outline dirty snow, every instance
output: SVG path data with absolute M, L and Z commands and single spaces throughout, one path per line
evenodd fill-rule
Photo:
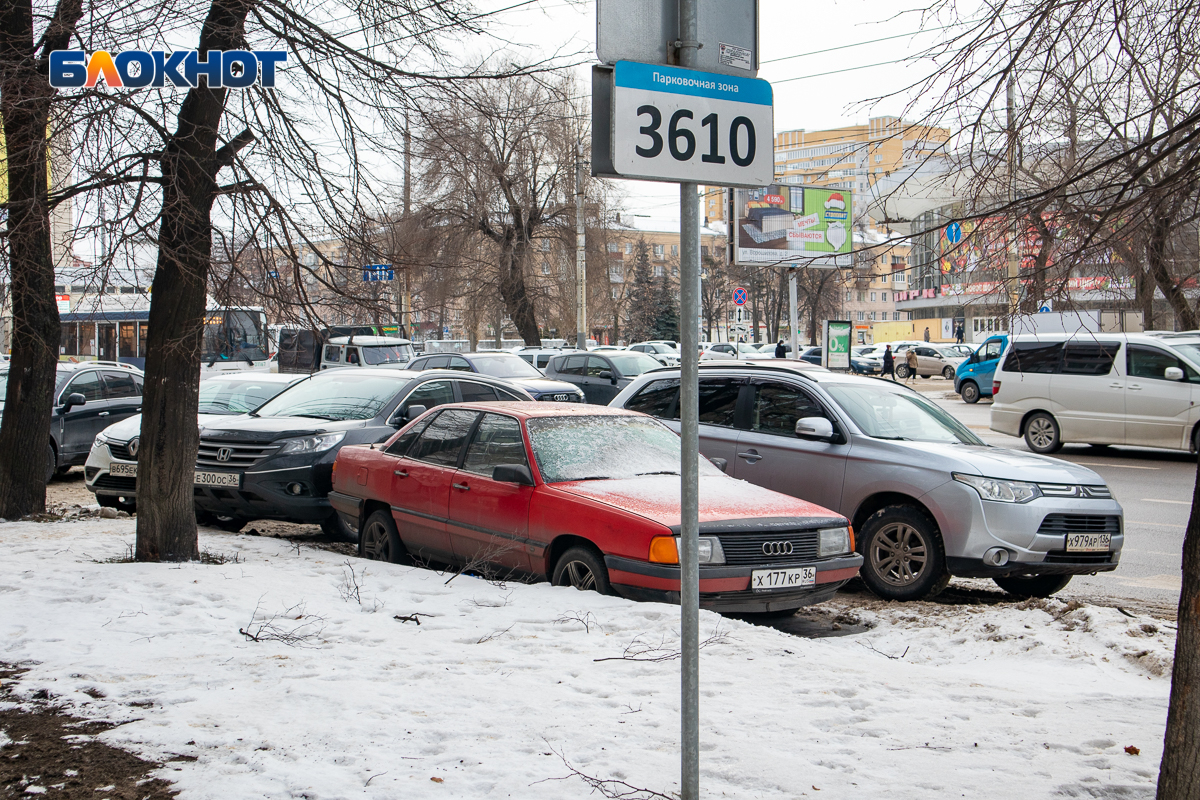
M 169 565 L 104 563 L 127 554 L 132 520 L 0 524 L 0 661 L 27 667 L 18 692 L 26 697 L 43 689 L 79 716 L 127 722 L 101 736 L 147 757 L 196 756 L 161 771 L 189 798 L 589 797 L 589 787 L 570 775 L 558 752 L 582 772 L 668 793 L 678 791 L 678 662 L 596 661 L 647 648 L 669 653 L 677 644 L 678 609 L 541 585 L 497 585 L 427 570 L 352 560 L 357 593 L 344 557 L 270 538 L 201 533 L 201 548 L 238 557 L 238 563 Z M 840 598 L 824 609 L 856 634 L 811 641 L 702 611 L 702 637 L 718 634 L 701 653 L 702 785 L 705 797 L 932 798 L 1153 797 L 1166 711 L 1172 632 L 1164 623 L 1107 609 L 1053 601 L 989 607 L 907 606 Z

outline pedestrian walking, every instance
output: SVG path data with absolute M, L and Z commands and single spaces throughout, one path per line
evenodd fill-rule
M 924 339 L 925 343 L 930 341 L 930 331 L 928 327 L 925 327 L 924 332 Z
M 882 370 L 881 377 L 886 376 L 890 376 L 893 381 L 895 381 L 894 362 L 894 356 L 890 344 L 885 347 L 882 359 Z
M 960 345 L 964 343 L 965 333 L 965 326 L 963 323 L 959 323 L 956 328 L 956 343 Z
M 786 350 L 783 339 L 780 339 L 775 349 L 775 358 L 786 358 L 787 351 Z
M 905 358 L 908 373 L 906 381 L 915 381 L 917 374 L 918 360 L 915 348 L 910 347 L 906 352 Z

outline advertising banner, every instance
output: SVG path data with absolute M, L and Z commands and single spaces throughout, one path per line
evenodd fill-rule
M 824 367 L 833 370 L 846 370 L 850 369 L 851 337 L 853 325 L 850 321 L 825 320 L 824 325 L 823 351 Z
M 764 188 L 735 191 L 735 214 L 734 261 L 739 264 L 796 264 L 802 266 L 831 268 L 851 266 L 853 201 L 852 193 L 846 190 L 782 185 L 771 185 Z

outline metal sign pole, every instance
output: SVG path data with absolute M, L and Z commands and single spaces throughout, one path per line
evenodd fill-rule
M 685 321 L 681 335 L 681 377 L 680 396 L 681 440 L 681 591 L 681 794 L 682 800 L 699 800 L 699 648 L 698 471 L 699 467 L 698 404 L 698 330 L 700 273 L 699 186 L 694 182 L 682 182 L 680 187 L 681 255 L 681 319 Z M 693 67 L 697 65 L 698 40 L 698 0 L 679 0 L 679 39 L 677 43 L 681 67 Z
M 791 334 L 790 339 L 791 352 L 790 357 L 794 359 L 799 358 L 799 334 L 798 327 L 799 323 L 797 278 L 797 268 L 793 267 L 788 270 L 789 294 L 789 321 Z
M 577 143 L 576 158 L 576 177 L 575 194 L 577 239 L 576 244 L 576 293 L 577 315 L 577 350 L 586 351 L 588 335 L 586 317 L 586 247 L 584 187 L 583 188 L 584 172 L 583 145 L 581 140 Z

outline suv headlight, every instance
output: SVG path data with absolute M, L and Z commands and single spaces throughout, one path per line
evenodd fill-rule
M 112 440 L 102 432 L 101 433 L 97 433 L 93 441 L 93 445 L 106 445 Z
M 278 454 L 315 453 L 325 451 L 340 443 L 346 435 L 345 431 L 329 433 L 288 440 L 280 450 Z
M 973 475 L 957 473 L 952 473 L 953 479 L 973 487 L 984 500 L 1009 503 L 1026 503 L 1041 496 L 1041 492 L 1037 484 L 1026 482 L 1005 480 Z
M 819 531 L 818 552 L 818 557 L 826 557 L 848 553 L 850 549 L 850 536 L 848 527 L 824 529 Z

